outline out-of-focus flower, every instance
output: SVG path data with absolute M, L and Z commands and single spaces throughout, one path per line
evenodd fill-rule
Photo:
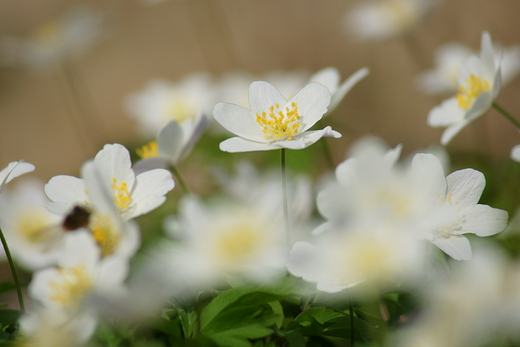
M 143 91 L 129 95 L 125 101 L 125 107 L 129 115 L 137 120 L 139 127 L 139 132 L 145 137 L 149 138 L 155 136 L 169 121 L 174 120 L 181 126 L 186 122 L 193 128 L 198 121 L 201 114 L 210 114 L 212 108 L 215 102 L 215 96 L 216 90 L 210 75 L 202 73 L 188 75 L 188 76 L 178 82 L 172 82 L 164 80 L 154 80 L 148 83 Z
M 288 100 L 274 87 L 266 82 L 258 81 L 252 83 L 249 90 L 250 109 L 237 105 L 221 102 L 216 104 L 213 113 L 216 120 L 225 128 L 238 136 L 222 141 L 219 149 L 228 152 L 264 151 L 284 148 L 293 149 L 302 149 L 311 145 L 324 136 L 337 137 L 342 135 L 332 130 L 329 126 L 321 130 L 306 131 L 322 118 L 330 101 L 330 93 L 327 88 L 318 83 L 311 83 L 298 92 L 295 96 Z
M 21 321 L 21 329 L 27 336 L 39 332 L 42 325 L 49 328 L 60 330 L 67 336 L 73 337 L 78 344 L 87 340 L 93 333 L 97 324 L 98 317 L 96 308 L 89 304 L 89 296 L 96 292 L 105 293 L 124 292 L 123 284 L 128 272 L 128 260 L 119 257 L 101 258 L 99 249 L 90 236 L 82 231 L 73 234 L 66 240 L 62 256 L 58 262 L 58 267 L 44 269 L 35 273 L 28 289 L 29 294 L 35 302 L 35 311 L 24 317 Z
M 169 122 L 158 132 L 156 140 L 151 142 L 137 150 L 137 154 L 143 159 L 133 165 L 134 172 L 139 173 L 156 168 L 166 168 L 176 165 L 189 154 L 207 126 L 208 120 L 206 116 L 202 114 L 191 122 L 184 122 L 180 124 L 174 120 Z
M 347 79 L 341 83 L 341 77 L 339 71 L 333 67 L 329 67 L 318 71 L 309 78 L 309 82 L 317 82 L 327 87 L 331 93 L 331 101 L 325 115 L 332 113 L 337 107 L 346 95 L 358 82 L 369 74 L 369 69 L 365 67 L 358 70 Z
M 405 34 L 410 31 L 418 25 L 438 2 L 437 0 L 382 0 L 375 2 L 365 2 L 352 9 L 346 16 L 345 20 L 349 30 L 360 40 L 375 39 L 385 39 Z
M 150 170 L 136 175 L 131 168 L 131 161 L 129 152 L 125 147 L 119 144 L 107 144 L 96 155 L 93 161 L 102 180 L 110 190 L 109 194 L 118 213 L 123 219 L 128 220 L 149 212 L 162 204 L 166 199 L 165 194 L 174 187 L 174 182 L 169 171 L 162 169 Z M 90 202 L 89 192 L 83 179 L 66 175 L 60 175 L 52 178 L 45 186 L 45 193 L 52 202 L 49 206 L 50 211 L 63 215 L 67 214 L 75 205 L 84 205 L 89 206 Z
M 36 180 L 23 180 L 14 189 L 8 190 L 0 195 L 0 225 L 8 242 L 13 257 L 25 267 L 32 270 L 56 264 L 60 251 L 60 239 L 64 231 L 60 226 L 61 218 L 49 212 L 46 208 L 48 201 L 43 190 L 43 182 Z
M 464 59 L 473 54 L 472 50 L 467 46 L 457 43 L 448 43 L 438 48 L 435 55 L 435 68 L 427 71 L 418 76 L 418 82 L 420 89 L 429 94 L 451 93 L 456 92 L 459 85 L 458 76 L 459 68 Z M 495 44 L 494 50 L 495 64 L 500 67 L 501 73 L 502 84 L 506 84 L 520 72 L 520 46 L 516 45 L 504 49 Z
M 103 14 L 87 6 L 82 6 L 73 9 L 61 17 L 47 23 L 36 29 L 28 38 L 4 37 L 0 38 L 0 62 L 6 65 L 18 65 L 34 67 L 40 67 L 55 63 L 70 56 L 82 53 L 102 38 L 102 34 Z
M 450 140 L 468 124 L 482 115 L 490 108 L 500 89 L 501 85 L 501 80 L 500 65 L 495 62 L 494 53 L 492 42 L 489 33 L 484 32 L 482 36 L 480 56 L 471 55 L 461 63 L 458 76 L 459 90 L 456 96 L 442 102 L 442 104 L 433 108 L 428 115 L 428 125 L 435 127 L 447 127 L 441 138 L 441 143 L 444 145 L 448 144 Z
M 15 178 L 23 174 L 33 171 L 35 168 L 33 164 L 23 162 L 22 160 L 18 162 L 12 162 L 8 164 L 9 165 L 0 171 L 0 193 L 4 188 L 6 184 Z
M 512 148 L 510 156 L 515 161 L 520 162 L 520 145 L 517 145 Z
M 443 211 L 444 221 L 436 226 L 426 238 L 446 253 L 456 260 L 468 260 L 472 258 L 472 252 L 470 242 L 463 234 L 472 233 L 478 236 L 488 236 L 493 235 L 505 229 L 507 225 L 508 215 L 506 211 L 493 208 L 487 205 L 478 204 L 481 195 L 485 185 L 484 175 L 478 171 L 471 169 L 464 169 L 452 173 L 446 177 L 446 181 L 441 181 L 438 190 L 438 201 L 436 206 Z

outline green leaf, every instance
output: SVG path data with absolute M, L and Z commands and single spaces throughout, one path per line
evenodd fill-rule
M 248 341 L 248 339 L 262 338 L 268 336 L 272 334 L 272 329 L 266 328 L 259 325 L 249 325 L 246 326 L 217 333 L 211 334 L 211 339 L 220 346 L 241 347 L 249 347 L 253 345 Z
M 16 289 L 16 285 L 14 283 L 10 282 L 0 282 L 0 295 L 7 293 Z
M 18 310 L 6 309 L 1 309 L 0 312 L 0 323 L 2 326 L 13 325 L 17 323 L 20 316 L 21 316 L 22 312 Z

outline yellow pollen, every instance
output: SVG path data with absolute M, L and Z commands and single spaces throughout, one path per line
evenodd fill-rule
M 157 157 L 159 153 L 158 152 L 158 146 L 156 141 L 151 141 L 151 142 L 137 149 L 136 152 L 139 157 L 143 159 Z
M 216 239 L 216 249 L 217 257 L 225 264 L 232 267 L 239 266 L 256 254 L 263 241 L 262 233 L 256 228 L 244 222 L 237 225 L 234 225 L 228 230 L 223 231 Z
M 115 191 L 113 197 L 115 205 L 119 212 L 121 212 L 129 208 L 130 204 L 132 201 L 131 194 L 129 190 L 126 182 L 121 182 L 118 186 L 117 182 L 117 178 L 113 178 L 111 188 Z
M 486 79 L 471 74 L 469 79 L 467 79 L 464 81 L 467 87 L 459 86 L 458 91 L 456 98 L 458 102 L 458 106 L 466 110 L 470 109 L 473 105 L 475 100 L 481 93 L 492 90 L 492 89 L 489 83 Z
M 174 120 L 178 122 L 178 123 L 182 123 L 196 116 L 198 112 L 198 108 L 191 102 L 191 103 L 183 99 L 182 97 L 177 96 L 173 98 L 169 104 L 168 104 L 166 112 L 169 120 Z
M 101 250 L 101 255 L 104 257 L 111 255 L 115 250 L 118 245 L 120 240 L 119 233 L 117 227 L 112 219 L 108 216 L 99 214 L 95 214 L 91 219 L 90 228 L 93 237 L 99 246 Z
M 273 106 L 269 106 L 269 113 L 263 112 L 260 114 L 256 112 L 256 121 L 263 129 L 264 137 L 272 141 L 280 141 L 291 140 L 294 135 L 298 134 L 301 123 L 301 118 L 298 112 L 298 105 L 293 102 L 290 106 L 285 108 L 285 110 L 280 109 L 280 105 L 277 103 Z
M 51 300 L 56 302 L 65 307 L 74 308 L 78 307 L 85 296 L 92 287 L 91 279 L 83 265 L 79 264 L 73 267 L 60 268 L 61 280 L 53 280 L 49 282 L 49 285 L 52 290 Z
M 49 217 L 42 211 L 38 210 L 28 210 L 18 214 L 15 221 L 16 229 L 23 238 L 30 243 L 34 243 L 34 244 L 43 242 L 50 238 L 53 230 L 51 226 L 51 221 Z

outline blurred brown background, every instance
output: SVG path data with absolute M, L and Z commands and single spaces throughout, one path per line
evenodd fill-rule
M 506 46 L 520 42 L 520 0 L 444 0 L 413 33 L 408 39 L 359 42 L 345 31 L 343 20 L 345 13 L 360 1 L 335 0 L 171 0 L 152 6 L 129 0 L 74 1 L 70 0 L 0 0 L 0 35 L 26 36 L 37 27 L 80 4 L 90 4 L 106 13 L 106 38 L 80 56 L 67 60 L 66 70 L 73 78 L 89 113 L 89 126 L 78 130 L 63 90 L 63 81 L 55 69 L 0 68 L 0 168 L 11 161 L 23 159 L 36 165 L 36 174 L 46 180 L 57 174 L 78 174 L 81 163 L 90 158 L 106 143 L 136 141 L 136 123 L 125 114 L 122 101 L 129 93 L 141 90 L 149 79 L 160 77 L 176 80 L 196 71 L 208 71 L 218 76 L 230 70 L 239 69 L 259 73 L 282 69 L 287 70 L 303 69 L 313 72 L 327 66 L 336 66 L 345 78 L 359 68 L 367 65 L 372 73 L 347 96 L 330 122 L 344 137 L 334 144 L 336 153 L 344 153 L 351 141 L 369 132 L 381 136 L 391 145 L 402 143 L 408 152 L 439 142 L 442 129 L 429 128 L 425 122 L 429 110 L 441 101 L 441 97 L 423 95 L 415 86 L 415 77 L 419 72 L 432 67 L 435 48 L 448 41 L 459 41 L 479 51 L 481 32 L 488 29 L 494 41 Z M 449 144 L 448 149 L 481 150 L 489 147 L 497 156 L 507 158 L 511 147 L 520 142 L 518 132 L 493 109 L 487 115 L 467 128 Z M 496 102 L 520 118 L 520 76 L 502 89 Z

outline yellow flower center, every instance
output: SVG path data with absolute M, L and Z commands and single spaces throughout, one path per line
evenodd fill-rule
M 74 308 L 78 307 L 85 296 L 93 286 L 89 275 L 83 265 L 79 264 L 78 265 L 71 267 L 60 268 L 59 271 L 61 275 L 61 281 L 55 280 L 50 281 L 49 285 L 52 290 L 51 300 L 52 300 L 65 307 Z
M 151 142 L 137 149 L 136 152 L 139 157 L 143 159 L 157 157 L 159 153 L 158 152 L 158 146 L 156 141 L 151 141 Z
M 399 30 L 405 30 L 413 25 L 417 19 L 418 14 L 416 9 L 407 1 L 402 1 L 398 0 L 396 1 L 392 1 L 386 2 L 382 4 L 384 11 L 386 14 L 389 21 L 393 27 Z
M 483 78 L 471 74 L 469 79 L 464 80 L 467 87 L 459 86 L 458 91 L 456 98 L 458 102 L 458 106 L 466 110 L 470 109 L 473 105 L 475 100 L 481 93 L 492 90 L 492 88 L 487 80 Z
M 132 201 L 131 194 L 129 190 L 126 182 L 121 182 L 118 184 L 117 178 L 113 178 L 111 187 L 114 191 L 113 200 L 114 198 L 114 203 L 118 211 L 119 212 L 123 212 L 128 209 Z
M 226 266 L 230 266 L 232 267 L 239 266 L 253 257 L 262 245 L 264 238 L 259 230 L 244 221 L 230 227 L 230 229 L 224 231 L 220 231 L 220 235 L 217 236 L 215 244 L 216 248 L 215 249 L 218 259 Z
M 53 230 L 49 216 L 45 212 L 35 209 L 33 210 L 27 210 L 19 213 L 16 217 L 15 223 L 16 229 L 21 236 L 27 241 L 35 244 L 43 242 L 50 238 Z
M 256 122 L 263 128 L 264 138 L 274 141 L 278 141 L 291 140 L 298 132 L 301 125 L 300 121 L 301 117 L 298 113 L 298 105 L 293 102 L 290 107 L 286 107 L 285 110 L 280 109 L 280 105 L 277 103 L 273 106 L 269 106 L 269 113 L 263 112 L 260 114 L 256 113 Z
M 58 20 L 56 20 L 47 23 L 38 28 L 34 34 L 35 40 L 43 47 L 49 50 L 53 50 L 58 48 L 63 42 L 63 29 Z
M 198 112 L 198 108 L 190 102 L 185 100 L 181 97 L 176 97 L 168 104 L 166 112 L 169 120 L 174 120 L 178 122 L 178 123 L 182 123 L 196 116 Z
M 99 214 L 95 214 L 91 219 L 90 228 L 93 237 L 99 246 L 101 250 L 101 255 L 105 257 L 113 253 L 118 245 L 120 240 L 120 234 L 118 230 L 118 227 L 113 219 L 106 215 Z

